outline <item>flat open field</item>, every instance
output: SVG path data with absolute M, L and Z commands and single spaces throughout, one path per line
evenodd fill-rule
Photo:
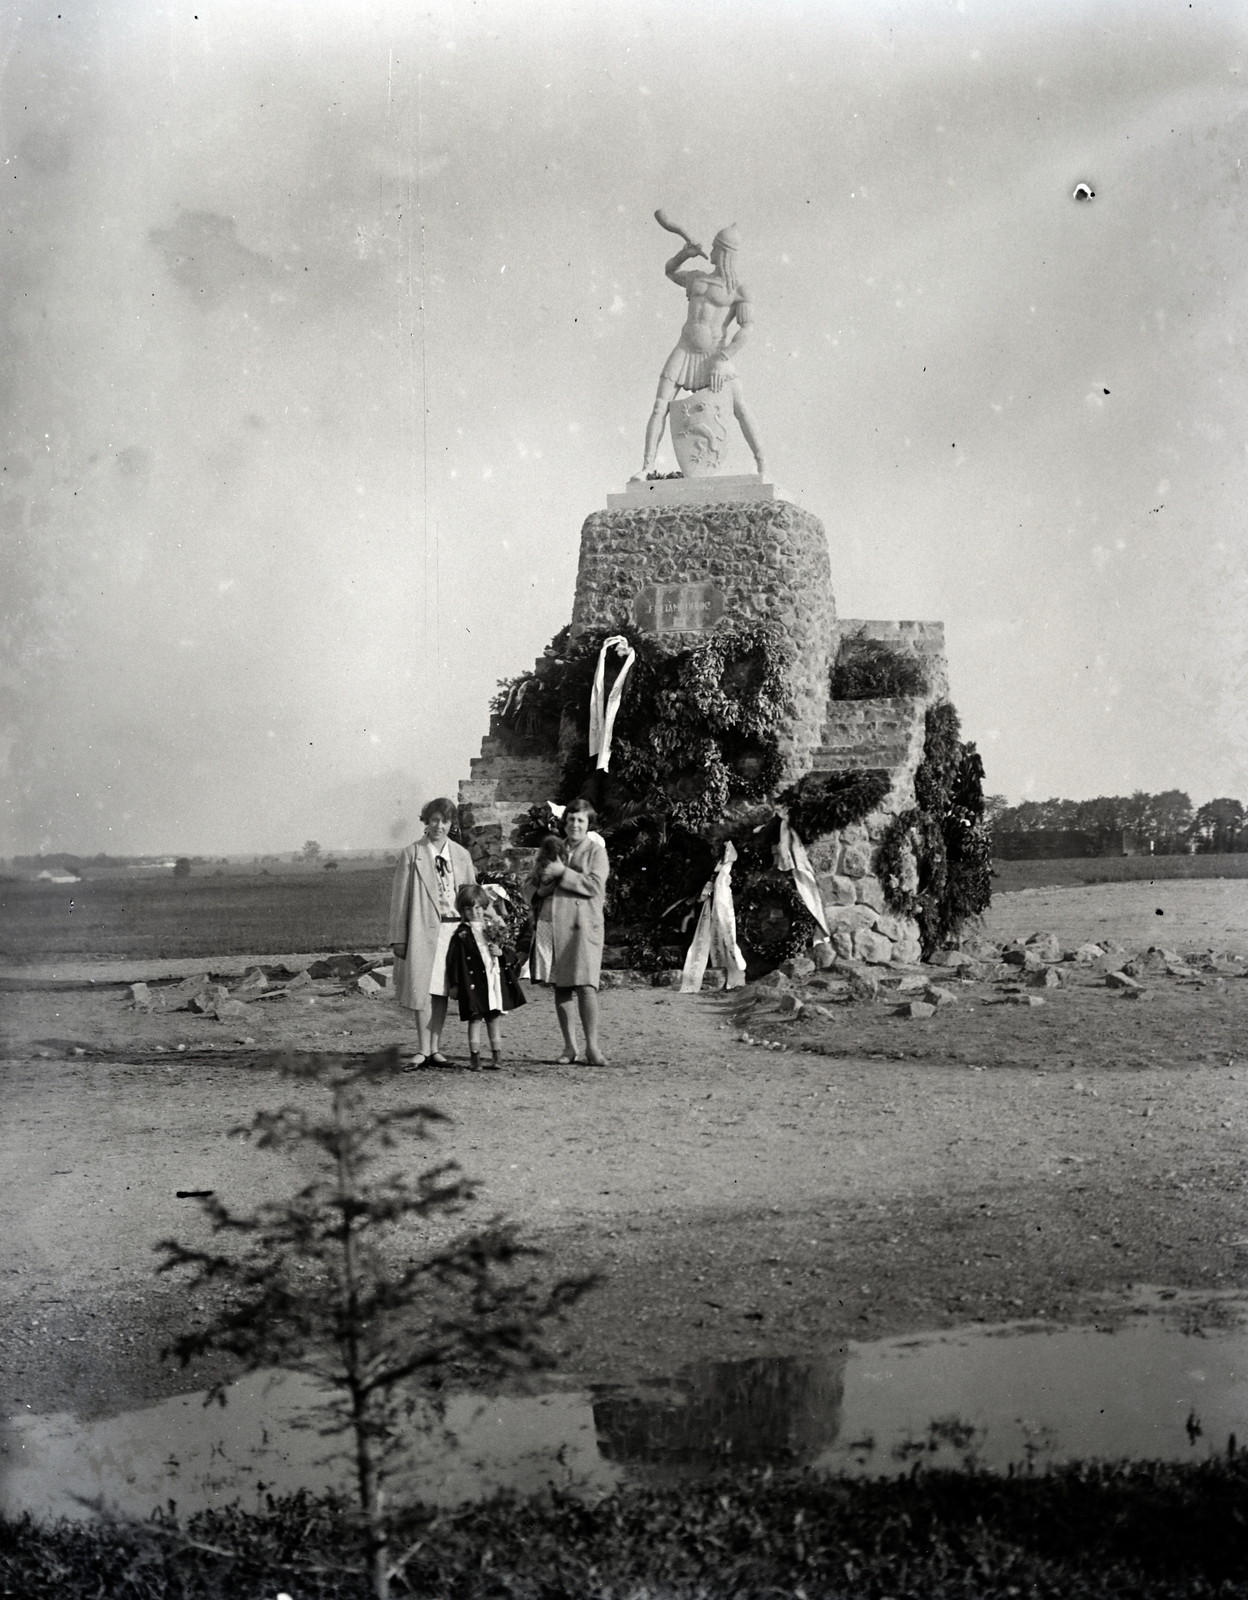
M 437 1145 L 407 1159 L 453 1155 L 485 1182 L 478 1214 L 510 1213 L 562 1268 L 601 1270 L 605 1282 L 576 1309 L 558 1339 L 565 1368 L 590 1380 L 670 1373 L 693 1358 L 816 1353 L 840 1341 L 1022 1316 L 1077 1322 L 1110 1315 L 1130 1283 L 1213 1291 L 1248 1283 L 1245 1133 L 1248 1119 L 1248 963 L 1208 955 L 1248 956 L 1248 881 L 1211 878 L 1000 894 L 986 923 L 997 942 L 1051 930 L 1068 950 L 1089 939 L 1193 955 L 1189 975 L 1153 972 L 1144 1002 L 1107 988 L 1102 968 L 1061 961 L 1054 987 L 1030 991 L 989 962 L 967 982 L 932 970 L 957 997 L 925 1019 L 898 1015 L 901 992 L 886 985 L 873 1000 L 797 984 L 806 1013 L 779 1011 L 774 992 L 687 997 L 645 985 L 603 991 L 604 1032 L 612 1069 L 553 1065 L 559 1035 L 544 991 L 507 1020 L 507 1070 L 474 1076 L 460 1070 L 398 1075 L 381 1093 L 386 1102 L 431 1101 L 455 1119 Z M 152 1272 L 152 1243 L 165 1236 L 201 1239 L 198 1209 L 177 1191 L 212 1189 L 243 1207 L 305 1175 L 229 1136 L 229 1129 L 292 1094 L 258 1058 L 273 1047 L 367 1050 L 412 1041 L 408 1020 L 391 1006 L 327 981 L 224 1022 L 178 1010 L 135 1011 L 123 982 L 194 970 L 241 974 L 245 950 L 377 944 L 386 875 L 358 873 L 350 887 L 357 924 L 325 916 L 324 878 L 282 883 L 290 902 L 276 933 L 223 915 L 214 938 L 198 913 L 158 935 L 139 923 L 136 907 L 177 905 L 168 888 L 96 902 L 88 953 L 35 960 L 63 938 L 70 912 L 29 916 L 3 978 L 4 1041 L 0 1054 L 0 1404 L 97 1415 L 203 1383 L 206 1368 L 180 1373 L 159 1362 L 159 1347 L 204 1311 Z M 140 953 L 176 935 L 195 944 L 196 960 Z M 450 1026 L 448 1052 L 464 1060 L 462 1027 Z M 108 905 L 131 907 L 123 929 L 108 925 Z
M 1021 889 L 1119 883 L 1163 882 L 1178 879 L 1208 880 L 1248 878 L 1248 853 L 1230 854 L 1112 857 L 1022 861 L 995 861 L 994 895 L 1013 892 Z
M 386 938 L 392 867 L 337 871 L 225 872 L 174 879 L 170 873 L 103 873 L 72 884 L 0 880 L 0 962 L 34 962 L 51 956 L 120 957 L 141 960 L 218 956 L 239 953 L 372 948 Z
M 338 872 L 284 865 L 270 870 L 196 868 L 191 877 L 177 880 L 168 872 L 85 869 L 86 877 L 73 885 L 0 878 L 0 963 L 42 962 L 61 955 L 88 958 L 171 959 L 288 952 L 373 949 L 385 939 L 392 867 L 347 864 Z M 1111 858 L 995 863 L 994 893 L 1000 896 L 1027 889 L 1122 883 L 1248 879 L 1248 854 L 1238 855 Z

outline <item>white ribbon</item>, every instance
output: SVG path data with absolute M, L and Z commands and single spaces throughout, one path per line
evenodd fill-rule
M 779 804 L 776 808 L 780 819 L 780 838 L 775 850 L 776 865 L 779 870 L 792 872 L 797 893 L 827 939 L 830 935 L 822 900 L 815 875 L 803 842 L 788 820 L 788 809 Z
M 635 652 L 624 636 L 611 636 L 604 641 L 598 659 L 591 694 L 588 748 L 591 756 L 597 755 L 597 770 L 609 771 L 612 731 L 622 695 L 624 683 L 635 658 Z M 606 656 L 612 650 L 625 658 L 604 706 L 604 688 Z
M 703 976 L 708 964 L 726 969 L 726 988 L 742 987 L 745 980 L 745 962 L 737 942 L 735 910 L 731 889 L 731 870 L 737 854 L 731 842 L 726 842 L 722 858 L 712 878 L 701 891 L 702 907 L 695 933 L 684 962 L 680 993 L 700 992 Z

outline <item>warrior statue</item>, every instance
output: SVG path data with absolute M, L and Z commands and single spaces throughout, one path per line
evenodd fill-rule
M 662 211 L 656 211 L 656 219 L 670 231 L 683 235 L 685 246 L 665 264 L 666 277 L 685 291 L 689 309 L 678 343 L 662 369 L 653 410 L 646 428 L 643 469 L 630 481 L 642 481 L 651 469 L 667 422 L 669 409 L 678 390 L 731 390 L 733 412 L 754 458 L 759 476 L 765 476 L 764 461 L 754 422 L 745 404 L 741 386 L 732 359 L 744 344 L 754 316 L 747 289 L 738 281 L 735 260 L 739 245 L 739 231 L 734 224 L 717 232 L 710 253 L 711 271 L 681 270 L 685 262 L 706 253 L 684 230 L 671 223 Z

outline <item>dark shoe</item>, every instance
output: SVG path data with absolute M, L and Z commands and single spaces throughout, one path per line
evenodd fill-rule
M 469 1061 L 469 1071 L 478 1072 L 482 1069 L 479 1052 L 471 1051 Z
M 490 1062 L 485 1064 L 485 1070 L 497 1071 L 501 1069 L 501 1054 L 493 1051 Z

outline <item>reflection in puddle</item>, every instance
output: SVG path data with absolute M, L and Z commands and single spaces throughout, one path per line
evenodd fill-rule
M 0 1511 L 13 1515 L 27 1510 L 43 1519 L 89 1515 L 80 1502 L 102 1495 L 109 1506 L 142 1517 L 173 1498 L 181 1515 L 238 1501 L 246 1509 L 263 1510 L 266 1495 L 335 1488 L 353 1496 L 355 1486 L 340 1438 L 326 1439 L 306 1423 L 323 1390 L 304 1375 L 268 1371 L 229 1385 L 227 1406 L 205 1405 L 202 1391 L 100 1421 L 81 1423 L 67 1413 L 9 1417 L 0 1435 Z M 599 1457 L 588 1396 L 557 1392 L 523 1398 L 453 1395 L 436 1411 L 429 1406 L 391 1483 L 393 1496 L 451 1506 L 507 1488 L 526 1496 L 553 1485 L 586 1492 L 607 1492 L 622 1475 Z
M 699 1365 L 671 1382 L 598 1395 L 594 1409 L 601 1453 L 651 1482 L 737 1463 L 813 1466 L 822 1471 L 879 1476 L 909 1471 L 916 1460 L 930 1466 L 996 1469 L 1092 1458 L 1197 1460 L 1226 1449 L 1229 1435 L 1248 1443 L 1248 1302 L 1230 1296 L 1200 1302 L 1214 1311 L 1194 1324 L 1189 1300 L 1145 1295 L 1132 1318 L 1116 1328 L 977 1327 L 848 1346 L 838 1363 L 763 1361 Z
M 552 1486 L 597 1496 L 625 1477 L 659 1482 L 736 1465 L 812 1466 L 825 1471 L 877 1475 L 909 1471 L 913 1463 L 994 1468 L 1092 1457 L 1197 1460 L 1225 1450 L 1231 1433 L 1248 1443 L 1248 1302 L 1241 1297 L 1152 1296 L 1116 1329 L 977 1328 L 855 1345 L 819 1361 L 774 1358 L 698 1363 L 670 1381 L 584 1391 L 561 1390 L 518 1398 L 457 1395 L 425 1413 L 392 1489 L 395 1496 L 451 1505 L 508 1488 L 525 1495 Z M 85 1514 L 75 1497 L 95 1498 L 140 1516 L 173 1498 L 181 1514 L 234 1501 L 260 1508 L 267 1493 L 352 1486 L 342 1460 L 326 1461 L 335 1443 L 298 1424 L 319 1393 L 309 1379 L 278 1373 L 233 1384 L 227 1408 L 203 1407 L 201 1395 L 180 1396 L 143 1410 L 84 1425 L 68 1415 L 12 1417 L 4 1426 L 0 1464 L 0 1510 L 48 1516 Z
M 600 1392 L 592 1407 L 600 1450 L 608 1461 L 637 1465 L 679 1468 L 685 1473 L 709 1472 L 728 1465 L 809 1464 L 834 1443 L 840 1428 L 846 1357 L 816 1362 L 779 1358 L 697 1363 L 672 1381 L 636 1389 Z

